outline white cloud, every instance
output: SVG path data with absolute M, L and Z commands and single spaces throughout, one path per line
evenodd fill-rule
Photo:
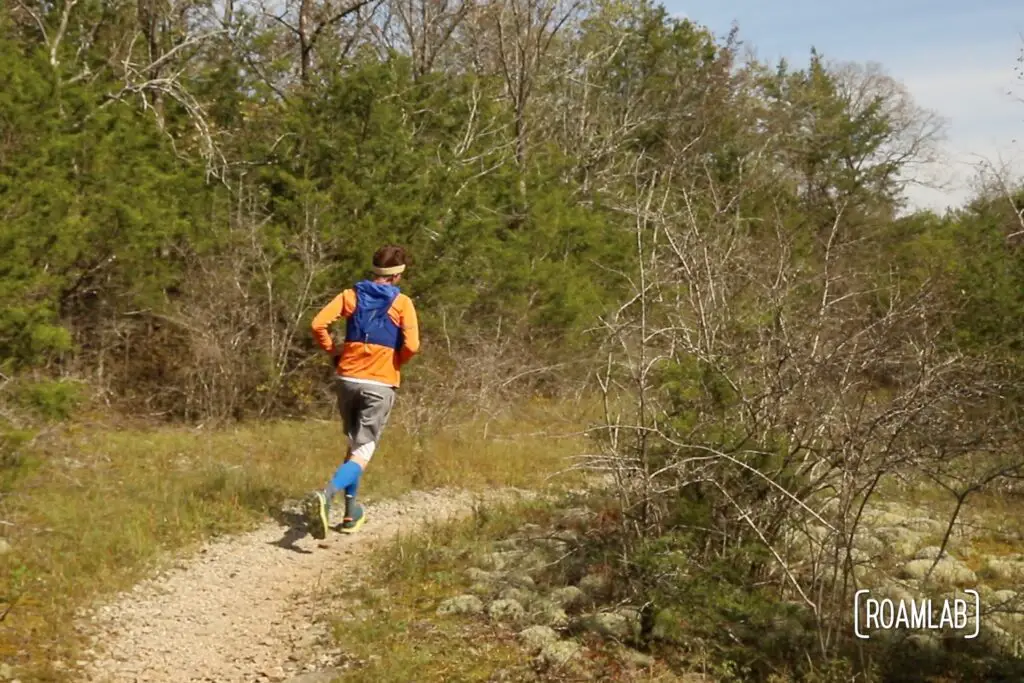
M 1004 169 L 1020 178 L 1024 176 L 1024 104 L 1019 99 L 1024 87 L 1014 70 L 1015 63 L 1010 58 L 1003 63 L 990 53 L 985 55 L 976 54 L 973 63 L 944 63 L 940 61 L 926 68 L 891 69 L 889 73 L 904 83 L 918 104 L 939 114 L 947 121 L 945 140 L 941 146 L 944 158 L 938 163 L 922 169 L 928 178 L 946 183 L 943 189 L 913 187 L 908 189 L 908 198 L 915 207 L 941 210 L 951 205 L 959 205 L 972 196 L 978 171 L 988 165 Z

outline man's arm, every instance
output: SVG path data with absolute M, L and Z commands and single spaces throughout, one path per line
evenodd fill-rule
M 328 330 L 329 326 L 342 317 L 348 317 L 353 313 L 355 302 L 354 290 L 345 290 L 334 298 L 331 302 L 322 308 L 312 321 L 312 332 L 317 345 L 330 355 L 335 355 L 341 351 L 335 346 Z
M 403 343 L 398 356 L 399 365 L 403 365 L 419 352 L 420 346 L 420 341 L 418 329 L 418 320 L 416 311 L 411 299 L 406 298 L 406 302 L 401 311 L 401 320 L 400 325 L 403 332 Z

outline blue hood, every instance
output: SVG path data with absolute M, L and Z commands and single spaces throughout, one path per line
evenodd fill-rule
M 354 288 L 357 294 L 357 307 L 368 313 L 382 310 L 386 311 L 391 305 L 400 292 L 399 287 L 392 285 L 375 283 L 368 280 L 357 282 Z

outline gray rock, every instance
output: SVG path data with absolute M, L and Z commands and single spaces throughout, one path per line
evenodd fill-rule
M 934 519 L 926 517 L 911 517 L 903 521 L 900 525 L 911 530 L 927 534 L 937 535 L 945 532 L 947 525 L 944 523 Z
M 865 565 L 870 563 L 872 558 L 871 555 L 864 550 L 853 546 L 849 551 L 851 562 L 857 565 Z M 844 551 L 840 551 L 840 556 L 845 555 Z
M 579 588 L 575 586 L 564 586 L 551 591 L 550 595 L 550 599 L 563 607 L 571 607 L 582 602 L 585 596 L 584 592 Z
M 525 629 L 518 634 L 519 639 L 532 651 L 539 651 L 545 646 L 558 641 L 560 636 L 551 628 L 543 625 L 534 625 Z
M 610 584 L 609 580 L 605 575 L 591 573 L 583 577 L 579 582 L 578 587 L 583 591 L 590 594 L 600 594 L 607 590 Z
M 865 531 L 861 531 L 855 536 L 854 543 L 855 548 L 865 553 L 868 557 L 873 558 L 885 555 L 887 550 L 887 545 L 883 540 L 872 534 Z
M 482 612 L 484 607 L 483 603 L 480 598 L 475 595 L 466 594 L 445 599 L 438 608 L 436 613 L 442 616 L 456 614 L 474 614 Z
M 587 630 L 603 636 L 615 638 L 627 638 L 635 635 L 634 623 L 630 616 L 617 612 L 600 612 L 583 616 L 580 622 L 582 627 Z
M 487 611 L 490 617 L 496 621 L 517 621 L 523 618 L 526 613 L 522 605 L 518 601 L 509 599 L 500 599 L 494 601 L 488 606 Z
M 485 582 L 478 582 L 471 585 L 468 589 L 470 593 L 480 596 L 490 596 L 497 590 L 494 584 Z
M 565 610 L 560 607 L 552 606 L 547 608 L 541 613 L 541 617 L 546 624 L 553 627 L 564 628 L 569 624 L 569 618 Z
M 953 585 L 974 584 L 977 580 L 975 573 L 960 562 L 952 558 L 946 557 L 939 560 L 931 574 L 931 580 L 939 585 Z M 909 562 L 904 566 L 901 572 L 901 577 L 922 580 L 931 568 L 935 560 L 917 559 Z
M 865 516 L 873 526 L 880 527 L 891 527 L 900 526 L 906 521 L 907 517 L 905 514 L 900 514 L 889 511 L 875 511 Z
M 987 599 L 983 596 L 982 599 L 987 605 L 990 608 L 999 615 L 1004 622 L 1004 627 L 1024 621 L 1024 604 L 1021 603 L 1016 592 L 1012 590 L 1001 590 L 993 592 Z
M 504 569 L 520 555 L 514 552 L 495 552 L 487 554 L 484 558 L 485 564 L 495 571 L 500 571 Z
M 895 583 L 884 584 L 878 591 L 884 597 L 888 598 L 894 602 L 907 602 L 913 599 L 914 595 L 903 586 Z
M 571 640 L 560 640 L 555 642 L 544 645 L 540 653 L 539 658 L 547 666 L 558 667 L 565 666 L 578 657 L 581 648 L 579 644 Z
M 876 529 L 876 536 L 886 544 L 890 554 L 899 557 L 911 557 L 923 544 L 922 535 L 911 530 L 900 526 L 887 526 Z
M 505 581 L 509 584 L 516 587 L 528 589 L 533 589 L 536 587 L 536 583 L 532 577 L 525 573 L 517 572 L 519 573 L 511 573 L 506 577 Z
M 623 647 L 620 651 L 619 656 L 627 664 L 637 668 L 651 668 L 655 663 L 655 658 L 631 648 Z
M 547 567 L 552 561 L 549 556 L 539 549 L 535 548 L 528 553 L 522 556 L 517 563 L 517 567 L 529 572 L 537 572 Z
M 933 560 L 939 557 L 941 548 L 940 546 L 927 546 L 917 551 L 913 559 L 924 559 Z M 942 551 L 944 556 L 949 557 L 948 551 Z
M 494 545 L 497 548 L 504 551 L 512 551 L 517 549 L 524 541 L 520 538 L 516 538 L 508 538 L 497 541 Z
M 532 614 L 535 620 L 544 625 L 555 627 L 565 627 L 569 622 L 568 616 L 563 608 L 553 601 L 542 599 L 535 602 L 532 609 Z
M 0 680 L 7 681 L 14 677 L 13 667 L 5 662 L 0 664 Z
M 501 591 L 498 596 L 500 599 L 516 601 L 525 606 L 530 604 L 537 599 L 536 594 L 520 588 L 514 587 L 510 587 Z
M 988 621 L 993 623 L 1009 635 L 1020 638 L 1020 629 L 1019 625 L 1022 620 L 1020 615 L 1016 614 L 999 614 L 995 615 L 988 615 Z
M 467 577 L 472 581 L 477 582 L 490 582 L 497 579 L 496 575 L 492 572 L 486 571 L 476 567 L 471 567 L 466 572 Z
M 0 556 L 4 555 L 12 551 L 13 549 L 10 543 L 6 539 L 0 538 Z
M 809 525 L 808 527 L 794 529 L 786 536 L 793 556 L 798 559 L 805 559 L 820 552 L 821 547 L 830 532 L 826 527 L 818 525 Z
M 1014 559 L 990 557 L 986 559 L 984 566 L 980 569 L 983 576 L 999 580 L 1019 580 L 1024 578 L 1024 563 Z
M 640 610 L 633 607 L 622 607 L 615 610 L 616 613 L 624 617 L 632 623 L 639 625 L 640 621 Z

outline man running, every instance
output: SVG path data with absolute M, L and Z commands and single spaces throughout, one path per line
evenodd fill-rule
M 338 295 L 317 314 L 312 323 L 312 331 L 317 344 L 331 356 L 336 372 L 335 385 L 338 407 L 348 441 L 347 456 L 324 489 L 312 492 L 305 502 L 304 509 L 310 533 L 317 539 L 325 539 L 330 507 L 336 495 L 345 492 L 345 511 L 341 529 L 342 533 L 355 533 L 365 521 L 365 510 L 355 500 L 360 478 L 376 449 L 395 400 L 395 391 L 400 384 L 400 368 L 419 352 L 418 320 L 412 300 L 399 291 L 398 284 L 406 267 L 406 255 L 403 247 L 390 245 L 377 250 L 373 258 L 373 279 L 361 281 Z M 343 316 L 346 320 L 345 343 L 339 349 L 333 342 L 328 327 Z

